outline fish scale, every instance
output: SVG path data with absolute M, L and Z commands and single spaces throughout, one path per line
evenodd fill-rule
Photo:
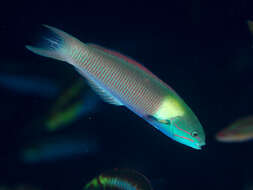
M 154 114 L 159 107 L 161 101 L 167 96 L 165 95 L 169 93 L 165 91 L 165 87 L 161 86 L 157 80 L 147 73 L 144 73 L 140 68 L 125 61 L 117 59 L 117 58 L 109 55 L 99 50 L 95 50 L 89 47 L 79 47 L 76 53 L 72 53 L 71 61 L 73 65 L 77 65 L 86 71 L 87 71 L 87 75 L 92 76 L 100 86 L 104 87 L 106 90 L 110 90 L 114 97 L 115 97 L 121 102 L 128 105 L 131 109 L 141 111 L 143 115 Z M 84 61 L 80 61 L 80 57 L 85 57 Z

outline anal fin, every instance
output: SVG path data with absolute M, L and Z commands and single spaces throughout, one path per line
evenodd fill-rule
M 88 83 L 93 90 L 106 102 L 110 104 L 112 104 L 118 106 L 123 106 L 123 104 L 108 92 L 103 88 L 101 87 L 92 80 L 88 79 L 85 73 L 82 69 L 78 68 L 75 69 L 79 72 L 77 73 L 79 73 L 87 79 Z

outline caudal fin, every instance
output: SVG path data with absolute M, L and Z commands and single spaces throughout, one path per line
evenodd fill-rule
M 73 42 L 73 40 L 77 40 L 72 36 L 58 29 L 47 25 L 42 25 L 45 27 L 49 30 L 49 34 L 45 36 L 43 36 L 40 45 L 37 47 L 31 46 L 29 45 L 25 46 L 26 48 L 36 54 L 47 57 L 63 61 L 66 61 L 68 54 L 67 54 L 69 51 L 71 47 L 71 42 Z

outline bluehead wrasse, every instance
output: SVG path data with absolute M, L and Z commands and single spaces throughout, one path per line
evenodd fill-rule
M 99 147 L 99 143 L 97 138 L 86 135 L 81 134 L 75 135 L 77 134 L 70 134 L 66 135 L 62 134 L 55 134 L 52 136 L 45 136 L 40 138 L 36 138 L 36 140 L 27 143 L 20 152 L 20 158 L 24 163 L 33 164 L 44 162 L 50 162 L 82 155 L 93 155 L 97 153 Z
M 138 172 L 133 170 L 127 169 L 114 169 L 112 170 L 106 171 L 102 173 L 98 176 L 91 180 L 83 189 L 84 190 L 99 190 L 106 189 L 111 190 L 115 189 L 124 190 L 152 190 L 152 187 L 149 181 L 145 176 Z
M 169 137 L 192 148 L 199 149 L 205 144 L 205 135 L 201 124 L 196 116 L 192 111 L 174 90 L 156 76 L 145 67 L 132 59 L 118 52 L 101 47 L 83 43 L 76 38 L 60 30 L 50 26 L 44 25 L 52 35 L 44 39 L 44 46 L 40 47 L 26 46 L 26 48 L 36 54 L 47 57 L 66 62 L 70 64 L 87 80 L 90 85 L 100 96 L 106 102 L 119 106 L 125 106 L 156 128 Z
M 253 116 L 249 116 L 240 119 L 234 122 L 227 127 L 216 134 L 216 139 L 221 142 L 229 143 L 238 142 L 243 142 L 248 141 L 253 139 Z
M 45 120 L 46 130 L 50 131 L 54 131 L 71 124 L 73 122 L 81 117 L 96 111 L 98 108 L 99 104 L 99 98 L 93 93 L 88 89 L 87 85 L 83 79 L 79 79 L 70 87 L 64 90 L 59 96 L 56 100 L 56 101 L 53 105 L 48 115 Z
M 25 95 L 34 95 L 42 97 L 51 98 L 56 96 L 59 92 L 59 86 L 58 86 L 48 79 L 40 77 L 39 77 L 19 76 L 15 75 L 1 73 L 0 76 L 0 86 L 14 91 Z

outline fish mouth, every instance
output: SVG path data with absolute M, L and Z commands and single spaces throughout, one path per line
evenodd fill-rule
M 199 144 L 195 144 L 195 145 L 191 147 L 197 150 L 201 150 L 202 149 L 200 145 Z
M 197 146 L 196 148 L 195 146 L 195 149 L 200 150 L 202 149 L 201 146 Z
M 181 143 L 194 149 L 200 150 L 203 148 L 201 147 L 206 145 L 205 141 L 201 141 L 197 142 L 199 141 L 195 141 L 192 139 L 188 138 L 177 135 L 173 135 L 173 139 L 179 142 L 180 143 Z M 182 139 L 187 140 L 187 142 L 185 141 L 186 142 L 182 141 Z M 190 143 L 186 143 L 188 142 L 192 142 Z
M 200 142 L 202 143 L 198 143 L 194 144 L 197 145 L 193 148 L 200 150 L 203 149 L 201 148 L 207 144 L 204 142 Z

